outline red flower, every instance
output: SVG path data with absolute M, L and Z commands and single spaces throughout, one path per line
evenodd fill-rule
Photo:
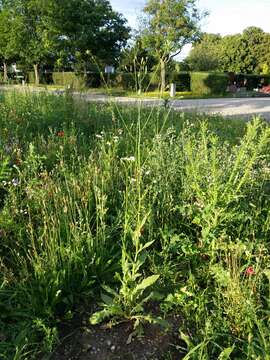
M 245 270 L 245 274 L 249 276 L 254 275 L 255 275 L 255 271 L 253 267 L 251 266 L 250 266 Z
M 65 135 L 64 132 L 65 131 L 59 131 L 57 134 L 58 137 L 63 137 Z
M 16 160 L 15 158 L 15 163 L 16 165 L 20 165 L 22 162 L 22 160 L 17 158 Z

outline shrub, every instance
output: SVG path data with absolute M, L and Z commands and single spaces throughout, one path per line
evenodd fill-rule
M 34 72 L 28 72 L 26 78 L 27 82 L 30 83 L 35 83 L 35 76 Z
M 79 88 L 84 86 L 85 84 L 83 78 L 77 75 L 73 72 L 53 72 L 52 76 L 54 85 L 71 86 L 74 88 Z
M 136 90 L 141 89 L 142 91 L 151 90 L 158 88 L 158 79 L 156 78 L 154 73 L 125 73 L 121 72 L 123 73 L 118 73 L 113 75 L 113 79 L 111 76 L 112 86 L 125 90 Z
M 124 90 L 131 90 L 136 88 L 136 84 L 134 74 L 132 73 L 118 73 L 120 74 L 116 74 L 114 81 L 113 81 L 115 86 Z
M 45 72 L 40 74 L 40 83 L 43 84 L 51 84 L 53 83 L 52 74 L 51 72 Z M 34 84 L 35 82 L 35 76 L 34 72 L 27 72 L 26 75 L 26 82 L 31 83 L 29 84 Z
M 229 80 L 229 78 L 227 74 L 216 73 L 198 72 L 195 72 L 191 73 L 191 89 L 192 93 L 200 95 L 220 95 L 225 93 Z
M 101 86 L 102 81 L 100 73 L 87 73 L 86 78 L 83 73 L 67 72 L 48 72 L 46 73 L 42 73 L 40 77 L 40 83 L 45 84 L 50 84 L 66 86 L 70 86 L 76 89 L 80 89 L 86 87 L 91 87 L 95 88 Z M 27 83 L 35 83 L 35 77 L 34 72 L 27 72 Z

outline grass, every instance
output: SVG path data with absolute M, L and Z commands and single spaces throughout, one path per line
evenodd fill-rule
M 78 306 L 89 309 L 91 304 L 101 304 L 88 317 L 92 325 L 108 321 L 112 325 L 129 320 L 133 325 L 133 337 L 141 333 L 146 322 L 164 324 L 170 314 L 181 314 L 184 321 L 179 322 L 179 353 L 185 354 L 185 359 L 269 359 L 270 349 L 269 327 L 270 313 L 270 271 L 269 267 L 270 203 L 270 129 L 268 124 L 256 119 L 249 123 L 241 120 L 178 113 L 160 108 L 150 109 L 81 103 L 68 96 L 56 96 L 45 94 L 2 93 L 0 100 L 0 287 L 0 354 L 3 359 L 36 359 L 52 352 L 57 342 L 59 325 L 65 320 L 72 318 Z M 151 304 L 158 301 L 159 313 L 151 313 Z

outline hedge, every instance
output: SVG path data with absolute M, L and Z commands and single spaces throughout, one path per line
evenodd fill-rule
M 87 87 L 97 87 L 101 86 L 102 81 L 99 73 L 87 73 L 86 77 L 81 72 L 80 74 L 73 72 L 49 72 L 40 74 L 40 84 L 48 84 L 61 85 L 66 87 L 70 86 L 75 89 L 79 89 Z M 34 72 L 27 72 L 27 83 L 35 83 L 35 76 Z
M 191 77 L 189 72 L 182 72 L 176 73 L 178 72 L 171 72 L 173 73 L 169 73 L 168 79 L 169 83 L 175 83 L 176 85 L 176 91 L 186 92 L 187 91 L 189 92 L 191 88 Z
M 48 73 L 41 73 L 40 76 L 40 83 L 43 84 L 52 84 L 53 82 L 52 77 L 52 73 L 50 72 L 46 72 Z M 35 73 L 31 71 L 26 73 L 26 81 L 31 84 L 34 84 L 35 82 Z
M 85 77 L 83 73 L 67 72 L 48 72 L 40 74 L 40 83 L 47 84 L 52 84 L 66 86 L 71 86 L 75 89 L 81 89 L 87 87 L 96 88 L 107 85 L 124 90 L 137 90 L 139 86 L 144 91 L 154 91 L 160 87 L 160 76 L 159 72 L 150 72 L 141 76 L 141 78 L 137 75 L 137 82 L 135 74 L 129 73 L 101 74 L 97 72 L 89 72 Z M 167 84 L 176 83 L 176 91 L 191 91 L 195 94 L 204 95 L 208 95 L 223 94 L 226 90 L 228 84 L 235 81 L 239 87 L 244 84 L 244 80 L 247 80 L 246 86 L 248 90 L 252 90 L 262 84 L 262 79 L 264 79 L 264 85 L 270 84 L 270 75 L 264 75 L 238 74 L 230 73 L 226 74 L 222 73 L 192 72 L 193 73 L 183 72 L 167 72 L 166 77 Z M 35 77 L 34 72 L 28 72 L 26 79 L 28 83 L 35 83 Z
M 229 76 L 226 74 L 217 73 L 199 72 L 194 72 L 192 73 L 191 74 L 191 90 L 193 94 L 200 95 L 221 95 L 225 93 L 228 85 L 229 83 Z
M 66 87 L 70 86 L 73 88 L 78 89 L 82 87 L 85 87 L 85 81 L 83 77 L 73 72 L 53 72 L 52 74 L 53 84 L 56 85 L 61 85 Z

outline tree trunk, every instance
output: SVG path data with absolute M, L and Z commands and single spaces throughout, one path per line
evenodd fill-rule
M 162 59 L 160 59 L 160 63 L 161 77 L 161 92 L 163 93 L 165 91 L 166 83 L 166 76 L 165 61 Z
M 34 64 L 35 81 L 35 84 L 38 85 L 39 85 L 40 81 L 39 71 L 38 66 L 38 64 Z
M 3 78 L 4 82 L 7 82 L 8 80 L 7 66 L 6 62 L 3 62 L 3 67 L 4 71 Z

